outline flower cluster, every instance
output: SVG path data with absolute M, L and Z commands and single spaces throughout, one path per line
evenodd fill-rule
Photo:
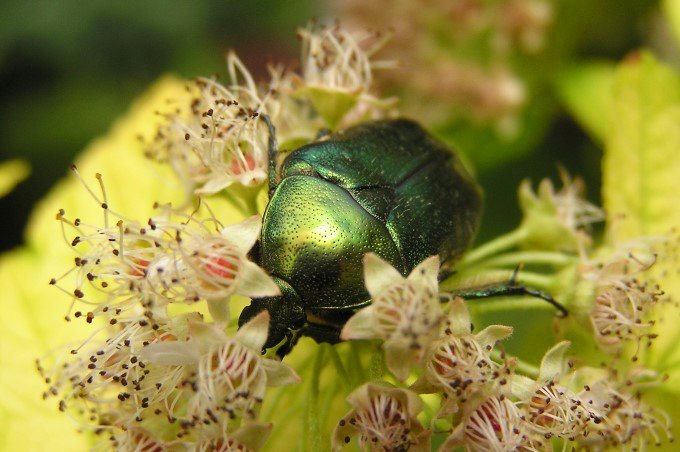
M 96 175 L 99 191 L 92 189 L 73 166 L 74 172 L 99 207 L 102 219 L 96 223 L 60 210 L 56 215 L 65 241 L 77 256 L 68 272 L 49 281 L 71 300 L 65 320 L 87 326 L 90 335 L 63 354 L 54 353 L 37 364 L 48 386 L 44 398 L 59 398 L 59 408 L 93 430 L 108 437 L 112 447 L 121 450 L 259 450 L 278 425 L 306 413 L 302 434 L 322 436 L 338 451 L 356 439 L 363 450 L 427 450 L 439 443 L 442 451 L 461 446 L 469 450 L 530 450 L 620 447 L 639 448 L 671 438 L 665 413 L 651 407 L 645 396 L 647 389 L 664 379 L 644 366 L 645 345 L 656 337 L 657 308 L 669 300 L 651 276 L 661 253 L 650 239 L 624 246 L 607 236 L 607 246 L 597 246 L 590 225 L 605 218 L 603 211 L 584 200 L 582 183 L 563 174 L 561 190 L 544 180 L 535 193 L 527 181 L 519 189 L 524 219 L 516 230 L 469 251 L 456 265 L 454 274 L 442 282 L 439 256 L 427 257 L 406 276 L 374 253 L 364 255 L 364 280 L 372 303 L 351 314 L 339 336 L 350 344 L 314 346 L 315 359 L 297 344 L 286 364 L 264 348 L 272 324 L 265 310 L 237 329 L 230 312 L 233 296 L 270 297 L 281 294 L 280 285 L 252 260 L 260 233 L 263 186 L 280 162 L 269 161 L 272 148 L 288 151 L 315 140 L 322 129 L 336 130 L 391 113 L 392 103 L 370 91 L 375 63 L 371 57 L 383 41 L 380 34 L 351 34 L 337 24 L 327 27 L 311 26 L 298 32 L 303 48 L 300 74 L 272 66 L 268 83 L 256 82 L 233 52 L 227 56 L 229 83 L 224 86 L 215 79 L 197 79 L 188 85 L 189 101 L 171 101 L 172 111 L 159 114 L 164 121 L 146 149 L 147 155 L 172 167 L 188 197 L 180 207 L 158 202 L 146 220 L 129 219 L 110 204 L 101 174 Z M 526 325 L 495 325 L 484 316 L 496 310 L 552 309 L 561 304 L 570 315 L 554 319 L 555 337 L 533 338 L 544 353 L 538 367 L 510 353 L 513 335 Z M 512 42 L 531 52 L 539 43 L 549 15 L 540 3 L 521 0 L 502 8 L 499 44 Z M 498 119 L 513 111 L 523 98 L 521 86 L 502 77 L 498 88 L 512 105 L 479 113 Z M 460 32 L 472 32 L 477 17 L 473 0 L 455 12 L 466 17 Z M 466 300 L 504 293 L 535 295 L 515 301 L 488 302 Z M 243 215 L 230 217 L 212 207 L 225 201 Z M 288 395 L 269 398 L 273 387 L 297 384 Z M 344 389 L 351 411 L 333 397 Z M 332 434 L 320 427 L 328 420 L 336 426 Z M 329 361 L 337 372 L 323 370 Z
M 249 296 L 279 295 L 279 290 L 264 271 L 247 259 L 247 254 L 259 236 L 261 226 L 259 216 L 252 217 L 237 225 L 224 226 L 211 215 L 199 218 L 194 214 L 185 214 L 167 205 L 154 205 L 158 215 L 150 217 L 143 225 L 137 221 L 128 219 L 117 213 L 108 204 L 101 174 L 95 176 L 101 186 L 101 196 L 97 196 L 89 187 L 85 185 L 103 211 L 103 226 L 90 225 L 77 218 L 70 220 L 62 209 L 57 214 L 65 241 L 72 247 L 77 255 L 74 267 L 62 277 L 50 281 L 71 295 L 74 302 L 78 300 L 94 308 L 85 315 L 89 323 L 96 315 L 106 318 L 112 325 L 140 315 L 139 308 L 145 308 L 143 314 L 153 323 L 154 313 L 167 307 L 169 303 L 189 303 L 205 299 L 218 310 L 233 293 Z M 64 289 L 59 282 L 72 273 L 75 287 L 71 290 Z M 84 313 L 77 311 L 72 315 L 79 317 Z M 80 177 L 74 165 L 73 172 Z
M 651 330 L 654 325 L 653 311 L 657 304 L 669 301 L 654 279 L 645 274 L 654 266 L 657 256 L 650 241 L 640 241 L 636 243 L 622 244 L 615 255 L 603 262 L 593 262 L 583 277 L 596 281 L 596 300 L 591 312 L 590 317 L 596 336 L 597 343 L 604 348 L 614 352 L 620 352 L 625 345 L 636 344 L 633 359 L 637 360 L 640 345 L 644 343 L 650 344 L 655 335 Z
M 365 450 L 407 450 L 424 451 L 429 450 L 430 432 L 423 427 L 416 417 L 423 407 L 422 401 L 412 392 L 402 389 L 371 384 L 367 384 L 360 387 L 351 394 L 347 400 L 354 408 L 340 420 L 333 435 L 334 448 L 338 449 L 351 441 L 351 435 L 360 434 L 360 446 Z
M 90 337 L 71 351 L 72 360 L 56 360 L 51 369 L 40 369 L 51 386 L 44 396 L 58 396 L 61 411 L 88 413 L 87 425 L 110 426 L 114 445 L 159 445 L 174 441 L 225 441 L 241 428 L 253 429 L 266 386 L 295 383 L 298 378 L 292 369 L 277 361 L 262 357 L 260 353 L 267 336 L 269 321 L 266 312 L 243 327 L 231 338 L 224 333 L 229 321 L 229 298 L 235 293 L 251 296 L 274 295 L 280 291 L 263 270 L 248 260 L 246 255 L 259 235 L 260 219 L 252 217 L 239 224 L 225 227 L 213 216 L 197 219 L 198 212 L 188 215 L 157 204 L 158 215 L 150 218 L 143 226 L 118 214 L 108 205 L 101 175 L 96 176 L 103 189 L 99 197 L 86 185 L 103 211 L 103 227 L 92 226 L 77 218 L 70 221 L 63 210 L 57 214 L 65 238 L 78 255 L 70 272 L 50 282 L 69 294 L 73 300 L 69 320 L 83 320 L 95 328 Z M 198 311 L 173 316 L 172 306 L 196 304 L 199 300 L 207 303 L 212 319 L 209 323 Z M 160 419 L 166 421 L 175 437 L 151 435 Z M 70 279 L 75 286 L 71 291 L 63 287 Z M 76 303 L 86 306 L 88 311 L 74 310 Z
M 172 167 L 188 197 L 180 207 L 160 202 L 154 203 L 153 214 L 143 221 L 128 218 L 109 203 L 102 174 L 95 175 L 99 190 L 92 189 L 74 165 L 73 171 L 100 209 L 101 221 L 72 217 L 62 209 L 56 214 L 64 239 L 76 255 L 72 268 L 49 282 L 72 300 L 65 320 L 82 323 L 90 329 L 90 335 L 64 356 L 54 353 L 38 362 L 38 369 L 48 385 L 45 398 L 58 397 L 59 407 L 86 427 L 109 436 L 112 446 L 121 450 L 164 450 L 175 447 L 196 450 L 253 450 L 260 449 L 273 427 L 259 418 L 267 387 L 297 383 L 300 379 L 292 368 L 262 353 L 271 322 L 265 310 L 235 332 L 229 309 L 231 296 L 259 297 L 280 295 L 280 289 L 263 269 L 250 260 L 249 253 L 260 236 L 261 220 L 257 198 L 269 175 L 269 151 L 277 140 L 280 150 L 290 150 L 315 139 L 321 129 L 342 127 L 386 114 L 392 106 L 369 93 L 374 64 L 369 57 L 380 47 L 382 38 L 375 34 L 352 35 L 336 24 L 328 27 L 314 25 L 298 32 L 303 46 L 301 75 L 280 67 L 271 67 L 269 83 L 257 83 L 234 52 L 227 56 L 229 84 L 224 86 L 215 79 L 197 79 L 185 86 L 188 96 L 167 100 L 170 111 L 159 111 L 161 125 L 151 141 L 145 143 L 147 156 Z M 212 208 L 226 200 L 244 215 L 231 218 Z
M 329 27 L 314 25 L 299 31 L 298 36 L 302 42 L 302 74 L 297 74 L 279 67 L 270 67 L 270 82 L 257 84 L 235 53 L 228 53 L 227 62 L 230 85 L 224 86 L 216 80 L 200 78 L 187 86 L 190 96 L 189 102 L 173 104 L 174 110 L 164 114 L 168 119 L 148 146 L 147 154 L 154 159 L 170 164 L 189 189 L 200 195 L 222 193 L 233 184 L 258 189 L 267 181 L 269 131 L 261 116 L 265 114 L 276 127 L 276 138 L 281 149 L 290 150 L 314 139 L 320 129 L 327 128 L 334 130 L 366 119 L 382 117 L 391 107 L 392 101 L 379 99 L 368 92 L 372 79 L 372 71 L 376 64 L 369 58 L 384 42 L 379 34 L 353 35 L 337 24 Z M 252 192 L 241 190 L 239 194 L 251 202 Z

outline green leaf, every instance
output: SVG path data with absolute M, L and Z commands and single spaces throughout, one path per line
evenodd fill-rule
M 60 297 L 58 291 L 48 284 L 50 271 L 45 257 L 22 250 L 0 256 L 0 284 L 2 296 L 2 314 L 0 318 L 0 329 L 2 336 L 0 343 L 0 387 L 4 388 L 0 402 L 0 450 L 45 450 L 51 447 L 62 450 L 88 450 L 90 442 L 86 435 L 76 433 L 77 424 L 57 409 L 58 399 L 52 398 L 44 402 L 40 395 L 49 388 L 37 373 L 35 360 L 44 356 L 48 351 L 77 338 L 85 338 L 89 333 L 76 324 L 67 325 L 63 318 L 68 309 L 68 300 L 53 302 Z
M 93 224 L 102 224 L 102 208 L 87 192 L 75 176 L 71 175 L 56 186 L 34 209 L 27 231 L 27 246 L 0 256 L 0 288 L 2 312 L 0 319 L 0 385 L 4 390 L 0 402 L 0 450 L 87 450 L 93 442 L 89 435 L 77 434 L 78 424 L 57 409 L 58 399 L 53 397 L 44 403 L 40 395 L 49 388 L 37 373 L 35 360 L 49 354 L 51 358 L 68 356 L 67 344 L 78 344 L 91 334 L 95 326 L 76 321 L 67 324 L 64 320 L 69 308 L 69 298 L 47 283 L 51 278 L 61 276 L 73 263 L 74 254 L 62 237 L 55 215 L 59 208 L 65 208 L 71 217 L 79 217 Z M 172 78 L 164 78 L 134 104 L 127 115 L 117 122 L 109 133 L 89 146 L 77 162 L 79 171 L 97 193 L 98 187 L 94 175 L 98 172 L 103 174 L 110 206 L 118 212 L 143 223 L 152 214 L 153 201 L 173 201 L 178 205 L 185 199 L 184 189 L 168 169 L 154 164 L 143 156 L 143 147 L 138 136 L 152 137 L 158 120 L 157 110 L 167 109 L 167 99 L 185 95 L 182 82 Z M 215 201 L 211 206 L 226 224 L 231 223 L 230 214 L 242 216 Z
M 155 164 L 143 155 L 144 146 L 140 137 L 147 140 L 153 136 L 161 119 L 156 112 L 168 110 L 168 99 L 180 99 L 186 95 L 181 81 L 170 77 L 161 80 L 135 102 L 126 115 L 117 121 L 106 135 L 93 141 L 76 161 L 79 172 L 96 194 L 100 193 L 95 174 L 102 173 L 108 197 L 107 204 L 114 210 L 144 223 L 152 213 L 152 202 L 184 201 L 183 189 L 169 168 Z M 54 240 L 59 233 L 59 226 L 54 219 L 58 209 L 65 209 L 68 217 L 78 216 L 91 224 L 102 224 L 102 210 L 100 205 L 90 196 L 77 178 L 70 174 L 53 188 L 48 195 L 37 204 L 31 216 L 26 231 L 27 244 L 44 252 L 71 253 L 62 240 Z
M 557 85 L 558 94 L 565 106 L 583 128 L 597 141 L 602 142 L 606 139 L 612 118 L 611 106 L 615 73 L 615 68 L 613 64 L 604 62 L 597 62 L 580 65 L 567 70 L 558 78 Z
M 625 215 L 626 220 L 609 226 L 616 228 L 617 239 L 629 239 L 643 235 L 666 234 L 672 226 L 680 225 L 680 211 L 678 204 L 680 189 L 680 86 L 680 77 L 669 68 L 657 62 L 651 55 L 644 53 L 637 58 L 624 62 L 617 70 L 613 87 L 612 122 L 606 137 L 605 150 L 603 161 L 603 204 L 610 216 Z
M 651 55 L 644 53 L 637 58 L 627 60 L 617 69 L 613 88 L 612 117 L 613 122 L 607 134 L 603 166 L 603 202 L 609 216 L 608 233 L 610 240 L 620 243 L 642 236 L 657 238 L 668 237 L 668 245 L 659 249 L 659 258 L 653 269 L 662 289 L 676 301 L 680 295 L 680 275 L 677 270 L 678 238 L 668 234 L 680 224 L 680 84 L 680 76 L 670 68 L 656 61 Z M 644 354 L 642 362 L 668 376 L 664 389 L 676 394 L 680 393 L 680 331 L 677 327 L 680 317 L 680 310 L 674 302 L 661 306 L 654 332 L 658 335 L 651 348 Z

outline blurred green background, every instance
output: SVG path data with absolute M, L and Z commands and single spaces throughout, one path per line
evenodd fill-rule
M 66 172 L 75 155 L 90 141 L 107 131 L 114 120 L 124 112 L 131 102 L 162 74 L 171 73 L 188 78 L 225 72 L 225 52 L 232 47 L 255 73 L 265 77 L 267 61 L 293 62 L 298 54 L 295 29 L 315 14 L 310 1 L 282 2 L 271 0 L 252 2 L 207 0 L 190 2 L 153 0 L 139 2 L 83 1 L 75 0 L 43 1 L 5 0 L 0 8 L 0 161 L 15 157 L 29 160 L 32 167 L 31 177 L 0 202 L 3 219 L 0 249 L 7 249 L 21 243 L 23 228 L 32 205 Z
M 346 15 L 349 8 L 310 1 L 266 1 L 248 2 L 211 0 L 184 2 L 153 0 L 141 2 L 3 0 L 0 13 L 0 161 L 18 157 L 30 161 L 33 173 L 0 203 L 3 220 L 0 249 L 9 249 L 21 243 L 24 224 L 32 206 L 61 177 L 76 154 L 90 141 L 104 133 L 136 96 L 161 75 L 169 72 L 185 77 L 225 73 L 224 53 L 233 47 L 256 76 L 265 76 L 268 61 L 296 64 L 298 49 L 294 31 L 315 16 L 322 21 L 338 18 L 350 26 L 357 18 Z M 510 229 L 520 220 L 515 191 L 522 178 L 556 177 L 557 163 L 587 180 L 590 200 L 598 201 L 600 151 L 562 110 L 553 87 L 560 71 L 575 62 L 590 59 L 619 60 L 639 46 L 659 46 L 658 2 L 633 0 L 556 0 L 548 3 L 553 10 L 544 50 L 538 55 L 510 62 L 528 81 L 529 90 L 519 139 L 497 141 L 483 123 L 469 126 L 465 119 L 426 125 L 454 143 L 459 143 L 477 169 L 478 178 L 487 195 L 487 212 L 493 212 L 494 221 L 484 222 L 480 240 Z M 388 7 L 372 26 L 387 27 L 398 20 Z M 406 103 L 403 112 L 418 119 L 418 109 Z M 476 144 L 485 149 L 484 158 L 476 158 Z M 372 17 L 364 17 L 361 23 L 371 23 Z M 666 44 L 661 42 L 660 53 L 664 53 Z M 475 3 L 463 0 L 451 4 Z M 510 2 L 476 2 L 489 4 Z M 454 20 L 448 26 L 455 30 Z

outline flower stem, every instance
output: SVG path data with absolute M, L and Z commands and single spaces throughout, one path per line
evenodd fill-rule
M 500 253 L 502 251 L 516 246 L 526 235 L 526 231 L 522 228 L 518 228 L 506 234 L 502 235 L 471 250 L 463 256 L 459 264 L 461 268 L 480 261 L 489 256 Z
M 304 443 L 310 445 L 310 450 L 321 450 L 321 436 L 318 403 L 320 388 L 320 374 L 324 367 L 326 344 L 322 344 L 318 349 L 311 377 L 310 386 L 308 395 L 306 428 L 303 433 L 306 437 Z
M 530 286 L 533 288 L 546 290 L 550 289 L 553 285 L 553 277 L 550 276 L 532 272 L 520 271 L 518 275 L 518 283 Z
M 555 308 L 544 300 L 543 299 L 528 297 L 509 297 L 505 298 L 477 300 L 475 302 L 467 304 L 471 310 L 478 314 L 482 314 L 500 312 L 525 311 L 529 309 L 554 310 Z
M 484 262 L 484 267 L 507 266 L 515 266 L 523 264 L 562 266 L 567 265 L 574 262 L 575 258 L 573 256 L 562 253 L 542 251 L 527 251 L 523 252 L 508 253 L 490 259 Z
M 338 373 L 341 380 L 342 380 L 345 387 L 348 392 L 352 389 L 350 377 L 347 371 L 335 346 L 330 346 L 329 349 L 331 359 L 334 365 L 335 369 Z
M 361 350 L 359 344 L 355 341 L 349 341 L 350 349 L 349 353 L 350 363 L 350 375 L 352 378 L 353 386 L 358 386 L 363 382 L 367 381 L 365 372 L 362 364 L 360 358 L 361 354 Z
M 247 216 L 250 216 L 258 214 L 257 195 L 257 193 L 254 193 L 253 195 L 246 198 L 245 201 L 245 207 L 248 213 Z

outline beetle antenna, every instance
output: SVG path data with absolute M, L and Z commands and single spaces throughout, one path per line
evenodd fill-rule
M 278 153 L 275 128 L 269 116 L 265 114 L 260 114 L 259 116 L 266 124 L 269 130 L 268 147 L 268 151 L 269 165 L 268 169 L 269 189 L 269 198 L 271 198 L 275 189 L 278 184 L 277 165 L 276 157 Z

